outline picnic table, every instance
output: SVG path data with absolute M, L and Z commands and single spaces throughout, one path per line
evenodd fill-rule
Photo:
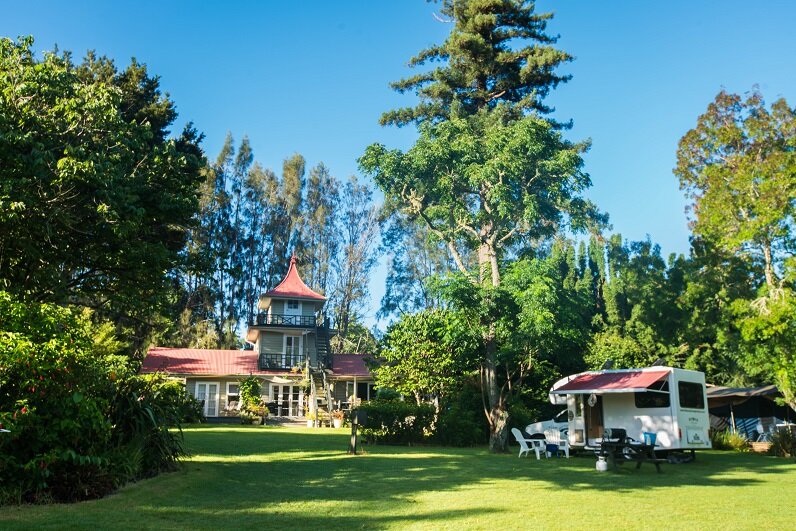
M 654 444 L 646 444 L 629 439 L 621 439 L 615 440 L 605 439 L 600 442 L 600 448 L 597 455 L 605 457 L 609 466 L 615 469 L 621 464 L 627 461 L 633 461 L 637 464 L 636 469 L 640 468 L 642 463 L 647 462 L 654 464 L 656 468 L 657 472 L 661 472 L 660 463 L 667 461 L 656 457 Z

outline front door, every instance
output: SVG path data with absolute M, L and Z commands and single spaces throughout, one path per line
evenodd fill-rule
M 277 416 L 297 417 L 303 415 L 303 395 L 298 385 L 278 385 L 274 384 L 272 387 L 272 405 L 276 408 L 271 413 Z
M 586 444 L 584 408 L 584 402 L 583 395 L 577 394 L 571 394 L 567 396 L 568 435 L 570 444 L 574 446 L 582 446 Z
M 585 405 L 585 412 L 587 432 L 587 437 L 590 442 L 595 439 L 602 438 L 604 429 L 603 412 L 603 400 L 601 395 L 594 395 L 593 400 L 590 396 Z
M 206 417 L 213 417 L 218 416 L 218 400 L 219 384 L 214 382 L 197 382 L 195 390 L 195 398 L 203 403 L 203 412 Z

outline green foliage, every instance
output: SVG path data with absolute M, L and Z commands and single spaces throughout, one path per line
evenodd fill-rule
M 166 272 L 175 268 L 184 240 L 184 230 L 196 210 L 201 161 L 200 136 L 189 125 L 178 139 L 166 140 L 167 129 L 176 115 L 171 102 L 159 92 L 158 79 L 147 74 L 145 66 L 135 63 L 120 73 L 109 60 L 89 57 L 83 65 L 75 66 L 68 55 L 45 54 L 40 61 L 32 53 L 32 37 L 15 42 L 3 37 L 0 41 L 0 162 L 0 288 L 30 300 L 44 300 L 59 303 L 78 302 L 114 317 L 135 316 L 127 324 L 141 328 L 138 336 L 145 334 L 149 317 L 165 304 L 168 291 Z
M 477 446 L 485 443 L 488 439 L 488 430 L 482 410 L 469 409 L 458 403 L 454 403 L 440 412 L 436 422 L 433 440 L 441 445 L 459 447 Z
M 545 33 L 547 22 L 553 17 L 552 13 L 536 14 L 534 3 L 520 0 L 444 0 L 441 13 L 453 23 L 452 31 L 443 44 L 434 46 L 422 51 L 408 63 L 410 67 L 424 66 L 431 63 L 443 64 L 392 84 L 393 88 L 400 92 L 414 91 L 421 101 L 417 106 L 388 112 L 381 117 L 381 123 L 402 125 L 413 122 L 437 121 L 449 118 L 455 113 L 472 114 L 481 109 L 501 105 L 510 106 L 515 116 L 529 111 L 546 112 L 551 110 L 541 102 L 553 87 L 568 80 L 569 76 L 555 74 L 556 67 L 573 59 L 570 55 L 552 46 L 558 38 Z
M 434 409 L 428 404 L 417 404 L 401 401 L 382 401 L 377 399 L 361 405 L 358 409 L 367 413 L 367 421 L 361 431 L 366 441 L 370 443 L 401 444 L 414 444 L 424 442 L 431 433 L 432 422 L 434 417 Z
M 784 457 L 796 458 L 796 433 L 791 429 L 779 429 L 772 434 L 771 441 L 771 453 L 777 456 Z
M 769 288 L 775 287 L 776 277 L 786 257 L 791 256 L 796 240 L 793 222 L 796 205 L 796 113 L 784 99 L 777 100 L 768 109 L 760 92 L 754 91 L 745 98 L 722 90 L 697 122 L 697 126 L 681 139 L 678 149 L 678 162 L 675 172 L 692 202 L 693 228 L 696 234 L 714 242 L 726 251 L 751 256 L 764 265 L 765 281 Z
M 241 406 L 241 419 L 247 416 L 251 417 L 255 416 L 264 417 L 268 415 L 268 410 L 265 406 L 261 396 L 261 378 L 251 375 L 239 382 L 239 387 Z
M 403 399 L 401 393 L 391 388 L 378 386 L 376 392 L 376 396 L 378 400 L 385 401 L 398 401 Z
M 449 245 L 460 244 L 475 251 L 481 244 L 478 230 L 487 230 L 496 251 L 520 242 L 552 235 L 567 219 L 573 228 L 581 229 L 598 217 L 593 206 L 579 195 L 590 185 L 589 177 L 583 172 L 581 156 L 587 145 L 570 143 L 546 121 L 533 116 L 507 123 L 505 113 L 497 112 L 467 118 L 455 118 L 439 124 L 421 127 L 420 138 L 406 153 L 376 144 L 369 146 L 359 162 L 363 171 L 371 176 L 384 192 L 386 201 L 412 218 L 424 222 L 434 234 Z M 473 194 L 480 197 L 480 201 L 472 201 Z
M 128 480 L 153 475 L 162 470 L 171 469 L 182 454 L 182 433 L 169 431 L 169 427 L 177 427 L 186 411 L 186 400 L 183 387 L 155 378 L 136 377 L 127 359 L 112 351 L 120 345 L 107 337 L 105 327 L 95 328 L 85 314 L 54 305 L 15 302 L 6 292 L 0 292 L 0 423 L 11 432 L 0 437 L 0 473 L 4 480 L 0 503 L 30 501 L 67 501 L 102 496 Z
M 722 430 L 720 431 L 711 431 L 710 435 L 712 447 L 717 450 L 729 450 L 743 452 L 749 451 L 749 441 L 741 434 L 727 430 Z
M 445 310 L 428 310 L 414 314 L 404 314 L 401 319 L 390 326 L 382 340 L 380 355 L 381 362 L 375 373 L 377 386 L 393 389 L 401 394 L 418 398 L 442 397 L 455 390 L 463 374 L 474 370 L 473 355 L 478 339 L 461 320 L 461 316 Z
M 738 343 L 741 350 L 741 363 L 752 373 L 761 373 L 776 384 L 784 399 L 792 407 L 796 407 L 796 293 L 790 288 L 780 288 L 750 303 L 742 300 L 736 301 L 733 306 L 738 317 L 736 324 L 740 330 L 742 341 Z
M 184 416 L 195 408 L 195 401 L 186 397 L 184 387 L 180 384 L 167 380 L 163 375 L 156 375 L 141 377 L 133 376 L 117 381 L 114 400 L 108 416 L 113 426 L 112 435 L 112 446 L 134 455 L 140 466 L 133 476 L 117 478 L 119 484 L 137 478 L 154 476 L 161 472 L 174 470 L 179 459 L 185 455 L 182 443 L 182 433 L 179 429 Z M 178 428 L 177 432 L 170 428 Z

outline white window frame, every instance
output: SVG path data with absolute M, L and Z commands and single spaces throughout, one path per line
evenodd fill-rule
M 238 396 L 238 400 L 239 400 L 240 394 L 240 383 L 238 382 L 227 382 L 226 385 L 226 389 L 227 403 L 229 402 L 229 398 L 230 394 L 234 396 Z M 230 393 L 230 386 L 233 385 L 238 386 L 238 391 L 237 393 Z
M 302 357 L 303 341 L 303 336 L 299 335 L 284 334 L 283 337 L 282 362 L 282 367 L 288 367 L 287 362 L 287 338 L 289 337 L 293 338 L 293 344 L 295 348 L 295 340 L 298 339 L 298 350 L 294 350 L 293 354 L 294 358 L 297 354 L 299 358 Z M 291 364 L 290 367 L 295 366 Z
M 209 385 L 216 385 L 215 410 L 215 416 L 219 416 L 219 402 L 221 386 L 220 387 L 220 382 L 206 381 L 196 381 L 194 389 L 194 398 L 200 400 L 198 391 L 200 386 L 205 386 L 205 395 L 209 394 Z M 209 401 L 205 397 L 203 408 L 203 414 L 208 417 L 208 411 Z

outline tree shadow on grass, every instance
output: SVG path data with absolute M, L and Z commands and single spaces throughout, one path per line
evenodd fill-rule
M 600 491 L 627 497 L 629 505 L 657 497 L 657 493 L 676 486 L 719 487 L 748 487 L 770 481 L 768 475 L 794 471 L 792 462 L 749 454 L 701 453 L 693 464 L 663 466 L 660 475 L 650 463 L 638 469 L 630 462 L 615 472 L 597 473 L 594 456 L 553 459 L 517 458 L 515 453 L 494 456 L 484 448 L 365 446 L 363 455 L 347 455 L 348 436 L 340 431 L 258 427 L 203 426 L 186 430 L 186 446 L 194 455 L 179 471 L 130 486 L 117 495 L 95 502 L 22 511 L 13 520 L 24 527 L 68 527 L 70 515 L 79 516 L 80 527 L 153 528 L 190 528 L 249 527 L 316 529 L 403 527 L 413 525 L 440 527 L 477 522 L 484 527 L 495 517 L 514 517 L 520 509 L 516 503 L 529 503 L 544 490 L 555 494 L 547 498 L 549 503 L 571 503 L 581 493 L 594 500 Z
M 701 453 L 695 462 L 684 465 L 662 465 L 663 473 L 656 473 L 654 465 L 644 463 L 638 470 L 633 463 L 626 463 L 618 471 L 596 472 L 594 456 L 553 459 L 518 458 L 514 455 L 494 455 L 481 448 L 460 449 L 431 447 L 365 446 L 363 455 L 352 456 L 346 453 L 348 437 L 341 433 L 321 430 L 241 430 L 234 435 L 235 445 L 230 444 L 231 435 L 223 430 L 199 429 L 189 435 L 190 444 L 202 454 L 187 465 L 187 477 L 198 474 L 214 478 L 213 488 L 221 493 L 218 506 L 212 509 L 202 502 L 184 496 L 148 510 L 179 519 L 180 513 L 202 514 L 208 524 L 221 525 L 233 514 L 236 522 L 253 524 L 267 517 L 268 526 L 334 527 L 354 527 L 379 528 L 419 521 L 434 522 L 507 510 L 484 505 L 462 509 L 441 508 L 430 512 L 412 512 L 411 506 L 417 496 L 431 492 L 499 488 L 502 480 L 521 480 L 529 490 L 550 488 L 563 491 L 653 492 L 657 489 L 686 485 L 705 487 L 744 487 L 764 482 L 754 477 L 734 475 L 736 471 L 774 474 L 792 470 L 792 465 L 781 460 L 746 454 Z M 407 516 L 379 513 L 385 502 L 400 513 L 406 505 Z M 349 507 L 351 514 L 344 514 L 339 507 Z

